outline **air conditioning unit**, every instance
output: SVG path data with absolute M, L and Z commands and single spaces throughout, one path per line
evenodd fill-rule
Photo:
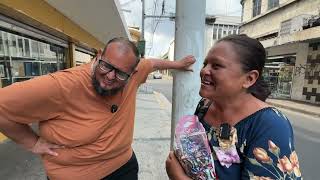
M 303 29 L 303 25 L 307 23 L 309 18 L 312 16 L 310 15 L 301 15 L 297 16 L 293 18 L 292 17 L 292 22 L 291 33 L 298 31 L 302 31 Z
M 320 15 L 316 16 L 315 15 L 310 17 L 309 17 L 305 23 L 304 22 L 303 29 L 307 29 L 313 27 L 320 26 Z

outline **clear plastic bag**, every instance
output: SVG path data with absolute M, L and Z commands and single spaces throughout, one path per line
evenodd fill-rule
M 187 175 L 193 179 L 198 180 L 212 180 L 216 179 L 215 176 L 214 162 L 212 156 L 209 144 L 207 138 L 205 129 L 199 121 L 197 116 L 193 115 L 189 115 L 187 116 L 183 116 L 179 121 L 176 127 L 175 132 L 175 137 L 174 150 L 175 154 Z

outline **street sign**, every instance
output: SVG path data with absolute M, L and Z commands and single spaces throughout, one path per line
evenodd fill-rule
M 139 52 L 142 58 L 143 56 L 144 58 L 145 52 L 145 40 L 139 40 L 137 45 Z

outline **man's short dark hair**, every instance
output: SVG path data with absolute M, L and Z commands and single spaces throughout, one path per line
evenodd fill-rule
M 121 37 L 118 37 L 114 38 L 108 41 L 106 45 L 103 50 L 102 55 L 104 55 L 109 44 L 116 42 L 120 43 L 126 47 L 130 49 L 131 49 L 134 54 L 136 58 L 136 65 L 138 64 L 140 60 L 140 56 L 139 51 L 134 42 L 131 41 L 127 38 Z

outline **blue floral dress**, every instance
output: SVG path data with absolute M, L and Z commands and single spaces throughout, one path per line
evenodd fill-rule
M 301 173 L 299 167 L 299 163 L 297 154 L 294 148 L 294 140 L 292 127 L 288 119 L 278 109 L 271 107 L 267 107 L 256 112 L 240 121 L 233 127 L 236 131 L 236 139 L 234 151 L 238 158 L 234 158 L 232 153 L 217 154 L 216 148 L 219 148 L 219 128 L 211 127 L 204 119 L 200 119 L 200 121 L 204 126 L 208 135 L 208 139 L 212 147 L 214 162 L 215 160 L 215 168 L 218 179 L 223 180 L 251 179 L 258 180 L 264 180 L 275 179 L 280 180 L 301 179 Z

